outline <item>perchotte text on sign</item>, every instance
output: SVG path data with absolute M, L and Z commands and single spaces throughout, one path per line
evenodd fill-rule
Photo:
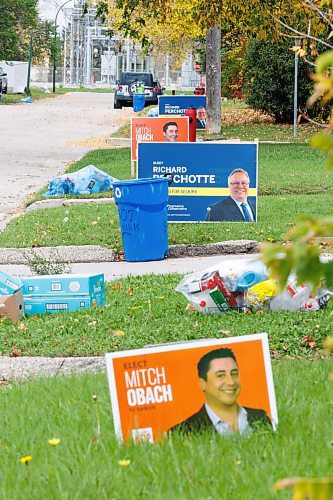
M 127 390 L 127 401 L 129 406 L 140 406 L 149 404 L 164 403 L 173 400 L 171 384 L 167 384 L 165 371 L 164 367 L 148 368 L 130 371 L 132 372 L 125 371 L 125 382 Z

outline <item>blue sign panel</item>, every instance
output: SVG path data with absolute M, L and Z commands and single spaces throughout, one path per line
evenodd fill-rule
M 195 96 L 197 95 L 177 95 L 173 96 L 165 95 L 158 97 L 158 109 L 159 115 L 164 115 L 168 116 L 177 115 L 185 115 L 187 108 L 194 107 L 197 111 L 197 118 L 196 129 L 206 129 L 206 95 Z
M 199 221 L 214 222 L 218 221 L 253 222 L 257 221 L 257 168 L 258 144 L 251 142 L 222 142 L 218 143 L 206 142 L 199 143 L 138 143 L 138 177 L 142 178 L 172 175 L 173 181 L 169 188 L 168 222 L 192 222 Z

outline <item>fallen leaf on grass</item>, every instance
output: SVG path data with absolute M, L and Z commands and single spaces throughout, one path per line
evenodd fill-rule
M 226 335 L 224 336 L 230 337 L 232 334 L 233 333 L 229 330 L 219 330 L 218 333 L 222 335 Z
M 25 331 L 26 329 L 26 327 L 24 323 L 19 323 L 18 325 L 18 329 L 21 331 Z
M 132 287 L 130 288 L 129 289 L 127 292 L 131 297 L 134 293 L 134 291 Z
M 10 354 L 10 357 L 18 357 L 22 356 L 22 352 L 19 348 L 18 350 L 14 345 L 14 348 L 13 346 Z
M 197 311 L 197 310 L 193 305 L 189 303 L 188 305 L 187 303 L 186 310 L 187 311 Z
M 307 344 L 310 348 L 314 348 L 316 346 L 316 342 L 314 340 L 311 336 L 307 335 L 308 336 L 303 336 L 301 340 L 303 343 Z
M 120 337 L 125 336 L 125 332 L 121 330 L 114 330 L 110 329 L 110 332 L 113 337 Z
M 111 286 L 111 289 L 114 291 L 120 291 L 121 289 L 121 284 L 119 283 L 115 283 L 115 284 Z

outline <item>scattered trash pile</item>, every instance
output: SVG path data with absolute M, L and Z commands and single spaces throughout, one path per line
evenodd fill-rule
M 268 310 L 275 311 L 279 310 L 294 311 L 304 310 L 309 311 L 315 311 L 325 307 L 333 293 L 323 288 L 319 289 L 314 293 L 308 284 L 298 285 L 295 276 L 290 275 L 286 286 L 282 292 L 278 294 L 278 283 L 274 280 L 269 278 L 266 267 L 260 259 L 239 259 L 226 260 L 203 271 L 186 275 L 176 287 L 176 291 L 182 292 L 191 305 L 199 311 L 208 314 L 224 313 L 233 310 L 245 313 L 256 312 L 262 310 Z
M 99 192 L 111 190 L 113 183 L 114 182 L 119 180 L 104 172 L 93 165 L 89 165 L 75 172 L 64 174 L 50 181 L 48 189 L 44 194 L 44 196 L 48 197 L 72 194 L 72 195 L 85 194 L 99 193 Z
M 24 315 L 30 315 L 68 311 L 69 312 L 101 306 L 105 305 L 105 289 L 104 274 L 76 275 L 69 274 L 57 275 L 33 276 L 20 279 L 14 278 L 4 273 L 0 272 L 0 316 L 6 316 L 14 322 L 19 321 Z

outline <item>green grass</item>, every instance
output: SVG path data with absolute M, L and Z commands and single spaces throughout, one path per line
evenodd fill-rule
M 186 310 L 187 300 L 181 293 L 174 290 L 182 278 L 178 275 L 149 275 L 118 280 L 120 287 L 107 283 L 106 307 L 71 313 L 57 313 L 26 317 L 23 322 L 24 330 L 7 319 L 0 319 L 0 354 L 9 355 L 14 347 L 22 352 L 22 356 L 94 356 L 117 350 L 140 348 L 150 344 L 226 336 L 236 336 L 250 334 L 256 332 L 267 332 L 271 351 L 274 351 L 276 356 L 313 357 L 331 331 L 332 306 L 314 313 L 267 312 L 247 315 L 236 312 L 219 315 L 207 315 Z M 304 336 L 310 336 L 316 343 L 316 348 L 311 348 L 302 340 Z M 116 330 L 124 331 L 124 337 L 113 336 Z M 127 293 L 133 288 L 133 295 Z
M 222 127 L 222 131 L 226 139 L 237 138 L 244 140 L 253 140 L 258 139 L 261 141 L 282 141 L 301 142 L 299 143 L 307 142 L 318 131 L 318 127 L 312 125 L 304 124 L 298 127 L 296 140 L 294 139 L 293 132 L 293 125 L 262 124 L 258 123 L 259 124 L 223 125 Z
M 321 153 L 310 149 L 307 145 L 285 144 L 262 144 L 259 149 L 259 173 L 258 224 L 241 224 L 224 222 L 211 224 L 198 223 L 192 224 L 169 224 L 169 244 L 189 243 L 200 244 L 237 239 L 253 239 L 262 241 L 281 240 L 284 234 L 295 222 L 299 214 L 320 215 L 331 215 L 331 198 L 333 191 L 333 173 L 322 173 L 326 157 Z M 117 207 L 111 203 L 107 204 L 64 207 L 30 212 L 12 221 L 4 232 L 0 233 L 0 247 L 48 246 L 98 244 L 117 250 L 122 248 Z M 125 179 L 130 177 L 130 148 L 115 149 L 91 151 L 82 159 L 71 166 L 70 171 L 74 171 L 91 163 L 117 178 Z M 46 186 L 31 202 L 40 199 L 44 199 L 42 193 L 46 190 Z M 96 197 L 111 196 L 110 192 L 92 196 Z
M 262 500 L 291 498 L 289 492 L 274 493 L 272 489 L 274 483 L 281 478 L 293 476 L 321 477 L 332 475 L 332 450 L 330 443 L 332 436 L 332 410 L 328 377 L 331 367 L 329 362 L 286 361 L 273 362 L 273 371 L 280 424 L 276 432 L 257 432 L 248 437 L 212 438 L 210 434 L 190 437 L 173 436 L 160 445 L 118 445 L 114 435 L 108 386 L 105 373 L 89 375 L 43 379 L 1 387 L 0 467 L 3 473 L 0 485 L 0 497 L 21 500 L 28 498 L 113 499 L 119 500 L 141 498 L 172 499 L 257 499 Z M 28 465 L 20 464 L 19 459 L 30 454 L 33 458 Z M 55 437 L 62 439 L 58 446 L 49 446 L 48 440 Z M 128 467 L 119 466 L 118 460 L 131 460 Z M 97 395 L 97 402 L 93 401 L 92 395 Z
M 86 92 L 109 93 L 113 93 L 115 90 L 108 88 L 91 88 L 77 87 L 73 88 L 69 87 L 56 87 L 56 91 L 54 94 L 52 91 L 52 87 L 50 84 L 49 89 L 51 93 L 46 93 L 36 87 L 30 87 L 30 95 L 33 101 L 38 100 L 49 98 L 53 98 L 71 92 Z M 3 105 L 16 104 L 21 103 L 21 99 L 27 97 L 27 94 L 4 94 L 0 102 L 0 106 Z
M 96 244 L 117 250 L 122 250 L 122 245 L 117 206 L 113 203 L 108 204 L 90 205 L 52 208 L 30 212 L 12 221 L 4 232 L 0 233 L 0 247 L 31 247 Z M 249 239 L 263 241 L 280 241 L 285 233 L 295 222 L 298 214 L 306 213 L 310 215 L 323 216 L 331 214 L 331 194 L 323 195 L 305 195 L 263 196 L 259 198 L 259 215 L 257 223 L 240 224 L 227 222 L 213 223 L 195 223 L 191 224 L 177 223 L 168 225 L 169 244 L 202 244 L 239 239 Z

